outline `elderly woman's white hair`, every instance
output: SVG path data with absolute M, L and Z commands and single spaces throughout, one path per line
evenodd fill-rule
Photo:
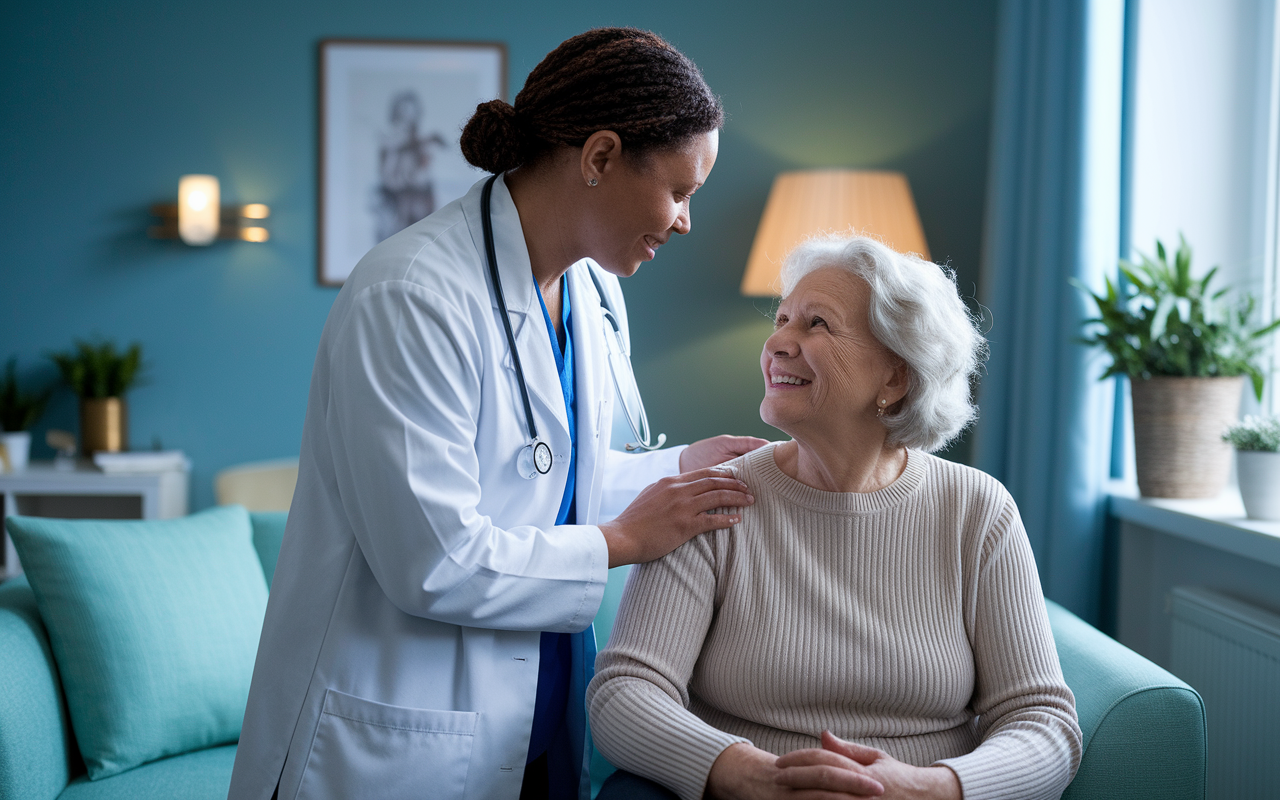
M 880 419 L 888 430 L 888 443 L 933 452 L 942 448 L 976 418 L 977 410 L 970 400 L 970 383 L 985 355 L 986 343 L 959 294 L 951 271 L 911 255 L 899 254 L 878 241 L 864 236 L 832 236 L 815 238 L 800 245 L 788 256 L 781 274 L 784 298 L 806 274 L 823 267 L 840 267 L 863 279 L 870 287 L 869 323 L 874 336 L 909 367 L 909 383 L 906 395 L 893 411 Z

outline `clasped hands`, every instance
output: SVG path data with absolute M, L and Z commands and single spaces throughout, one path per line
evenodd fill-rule
M 821 741 L 822 747 L 794 751 L 779 757 L 751 745 L 740 743 L 730 746 L 715 761 L 708 779 L 706 795 L 717 800 L 751 800 L 773 798 L 803 798 L 807 800 L 847 800 L 852 797 L 876 797 L 884 799 L 961 800 L 961 788 L 956 774 L 946 767 L 916 767 L 896 760 L 881 750 L 845 741 L 824 730 Z

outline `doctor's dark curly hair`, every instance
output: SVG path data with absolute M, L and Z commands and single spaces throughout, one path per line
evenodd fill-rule
M 677 146 L 691 137 L 721 128 L 724 114 L 719 98 L 712 93 L 695 64 L 658 35 L 632 28 L 600 28 L 572 37 L 553 50 L 534 68 L 512 105 L 498 99 L 481 104 L 464 128 L 460 144 L 467 161 L 486 172 L 500 173 L 533 163 L 559 146 L 581 147 L 594 132 L 613 130 L 622 140 L 625 153 L 642 154 L 648 150 Z

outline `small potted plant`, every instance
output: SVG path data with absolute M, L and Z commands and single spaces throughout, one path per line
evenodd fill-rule
M 1211 269 L 1202 279 L 1191 277 L 1191 249 L 1182 237 L 1171 265 L 1162 242 L 1156 241 L 1156 259 L 1143 255 L 1140 263 L 1120 262 L 1121 281 L 1106 280 L 1105 294 L 1089 292 L 1100 314 L 1084 323 L 1090 334 L 1083 341 L 1103 348 L 1113 361 L 1103 376 L 1124 375 L 1131 380 L 1138 485 L 1142 495 L 1153 497 L 1213 497 L 1226 486 L 1231 450 L 1221 439 L 1221 432 L 1237 419 L 1243 379 L 1247 376 L 1260 400 L 1265 377 L 1257 365 L 1263 346 L 1262 338 L 1276 329 L 1280 320 L 1264 326 L 1254 320 L 1255 300 L 1248 292 L 1227 300 L 1228 289 L 1210 293 L 1209 286 L 1218 268 Z
M 1247 516 L 1252 519 L 1267 520 L 1280 520 L 1280 451 L 1280 419 L 1273 417 L 1261 417 L 1247 416 L 1240 422 L 1229 427 L 1222 438 L 1236 449 L 1238 483 Z
M 16 371 L 17 356 L 10 358 L 6 365 L 3 378 L 0 382 L 0 428 L 3 432 L 0 436 L 4 446 L 7 463 L 3 467 L 15 472 L 23 471 L 27 466 L 30 449 L 30 428 L 38 421 L 51 395 L 51 390 L 29 395 L 19 389 Z
M 49 358 L 57 365 L 65 382 L 79 398 L 81 450 L 87 457 L 98 451 L 117 452 L 128 448 L 128 419 L 125 392 L 138 382 L 143 367 L 140 344 L 135 343 L 120 352 L 112 342 L 95 343 L 77 340 L 73 351 L 49 354 Z

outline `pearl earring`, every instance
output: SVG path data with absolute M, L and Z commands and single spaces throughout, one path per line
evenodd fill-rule
M 878 400 L 879 407 L 876 416 L 879 417 L 883 417 L 885 412 L 885 407 L 888 401 L 882 398 Z

